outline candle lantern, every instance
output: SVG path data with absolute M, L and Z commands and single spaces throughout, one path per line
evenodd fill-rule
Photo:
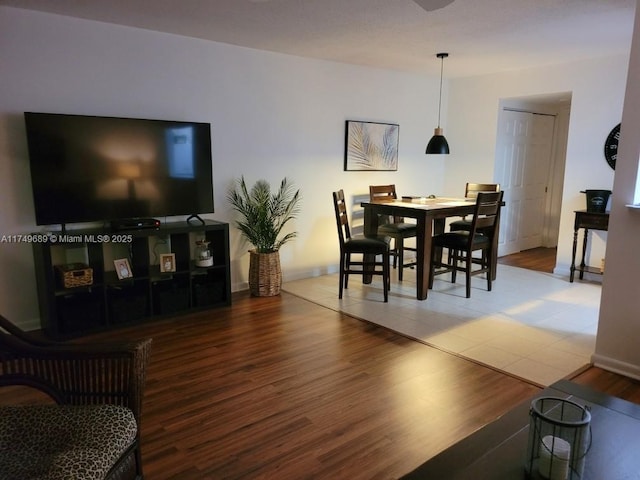
M 530 410 L 530 418 L 528 444 L 525 465 L 526 478 L 530 480 L 546 479 L 551 480 L 578 480 L 583 478 L 584 465 L 585 457 L 591 445 L 591 433 L 590 426 L 591 414 L 587 408 L 568 400 L 551 397 L 544 397 L 533 400 Z
M 206 240 L 196 240 L 195 259 L 195 263 L 197 267 L 208 267 L 213 266 L 213 259 L 209 245 L 210 242 Z

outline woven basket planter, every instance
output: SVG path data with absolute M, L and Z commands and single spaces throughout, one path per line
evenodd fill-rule
M 249 279 L 249 287 L 251 295 L 256 296 L 275 296 L 280 294 L 282 282 L 282 276 L 279 253 L 278 251 L 270 253 L 258 253 L 251 249 L 250 254 Z

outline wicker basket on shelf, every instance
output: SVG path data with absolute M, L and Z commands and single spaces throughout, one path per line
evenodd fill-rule
M 70 264 L 56 266 L 61 285 L 65 288 L 72 288 L 84 286 L 89 286 L 93 284 L 93 269 L 87 265 L 82 263 L 74 263 Z
M 258 253 L 254 250 L 250 250 L 249 287 L 251 295 L 256 296 L 275 296 L 280 294 L 282 282 L 282 274 L 281 270 L 279 252 L 277 251 L 269 253 Z

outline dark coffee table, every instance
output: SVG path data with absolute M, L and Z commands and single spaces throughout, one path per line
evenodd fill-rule
M 530 400 L 521 404 L 501 417 L 445 450 L 402 478 L 406 480 L 426 479 L 435 480 L 523 480 L 528 434 Z M 640 479 L 640 405 L 629 402 L 597 392 L 587 387 L 563 380 L 555 383 L 534 397 L 551 396 L 569 399 L 579 404 L 590 406 L 592 418 L 591 423 L 593 439 L 591 448 L 586 456 L 584 474 L 581 480 L 621 480 Z

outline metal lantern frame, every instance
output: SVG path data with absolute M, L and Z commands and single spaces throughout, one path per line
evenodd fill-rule
M 555 480 L 578 480 L 583 478 L 585 457 L 591 447 L 592 435 L 590 423 L 591 419 L 591 414 L 588 407 L 580 405 L 570 400 L 556 397 L 541 397 L 532 401 L 530 411 L 530 419 L 528 443 L 525 464 L 526 478 L 532 480 L 542 479 Z

